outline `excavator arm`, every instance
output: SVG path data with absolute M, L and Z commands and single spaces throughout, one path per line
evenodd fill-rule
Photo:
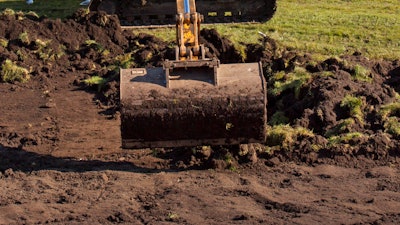
M 123 26 L 157 27 L 164 26 L 175 26 L 175 11 L 177 4 L 176 0 L 92 0 L 89 6 L 90 11 L 104 11 L 110 14 L 117 14 Z M 196 7 L 191 0 L 189 6 L 190 12 L 198 11 L 204 18 L 203 23 L 238 23 L 261 22 L 265 22 L 272 18 L 276 10 L 276 0 L 196 0 Z M 184 12 L 184 5 L 177 3 L 183 7 L 181 12 Z M 194 6 L 196 10 L 190 8 Z
M 195 0 L 176 0 L 177 7 L 176 22 L 176 39 L 177 44 L 176 49 L 175 60 L 166 60 L 164 63 L 164 68 L 166 76 L 166 83 L 167 87 L 170 87 L 170 79 L 179 79 L 179 76 L 170 75 L 173 70 L 184 68 L 186 70 L 189 68 L 200 68 L 204 67 L 213 69 L 213 80 L 214 85 L 217 85 L 217 75 L 220 62 L 217 58 L 206 58 L 206 50 L 205 46 L 199 43 L 199 37 L 200 25 L 203 19 L 202 15 L 196 11 Z
M 238 144 L 265 141 L 266 117 L 266 85 L 260 63 L 249 63 L 221 64 L 217 58 L 205 58 L 206 48 L 199 41 L 199 31 L 203 16 L 197 12 L 194 0 L 176 0 L 176 34 L 177 40 L 175 60 L 165 60 L 162 68 L 142 68 L 120 69 L 120 78 L 121 124 L 122 148 L 172 147 L 206 145 L 234 145 Z
M 202 16 L 196 12 L 195 0 L 177 0 L 177 41 L 179 48 L 179 54 L 180 60 L 188 59 L 193 60 L 198 59 L 200 51 L 199 42 L 199 33 Z

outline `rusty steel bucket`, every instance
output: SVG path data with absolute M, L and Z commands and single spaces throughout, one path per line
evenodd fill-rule
M 166 73 L 165 68 L 146 68 L 120 69 L 121 126 L 122 147 L 132 149 L 162 147 L 174 147 L 208 145 L 231 145 L 256 142 L 265 142 L 266 116 L 266 84 L 260 63 L 239 63 L 235 64 L 222 64 L 215 68 L 200 67 L 196 68 L 185 68 L 175 69 Z

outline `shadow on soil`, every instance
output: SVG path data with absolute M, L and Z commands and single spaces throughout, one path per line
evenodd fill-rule
M 0 172 L 10 169 L 17 171 L 27 172 L 43 170 L 54 170 L 62 172 L 79 172 L 108 170 L 141 173 L 175 172 L 179 171 L 217 169 L 226 169 L 239 163 L 246 163 L 248 160 L 238 157 L 239 146 L 230 146 L 230 150 L 224 146 L 214 146 L 213 149 L 204 150 L 192 148 L 154 149 L 138 153 L 132 153 L 133 150 L 128 151 L 109 156 L 110 159 L 101 160 L 104 158 L 94 159 L 80 159 L 68 157 L 63 158 L 27 151 L 22 148 L 8 147 L 0 144 Z
M 8 169 L 16 171 L 28 172 L 42 170 L 54 170 L 62 172 L 74 172 L 97 171 L 106 170 L 123 171 L 141 173 L 148 173 L 171 172 L 178 171 L 175 169 L 167 169 L 163 168 L 161 169 L 140 167 L 131 162 L 121 161 L 112 161 L 90 160 L 81 160 L 73 158 L 60 158 L 49 155 L 43 155 L 17 148 L 11 148 L 0 145 L 0 172 L 3 172 Z

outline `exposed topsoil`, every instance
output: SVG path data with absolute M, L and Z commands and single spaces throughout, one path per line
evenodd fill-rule
M 208 147 L 168 149 L 121 150 L 119 111 L 119 79 L 118 68 L 161 66 L 163 60 L 174 58 L 173 45 L 152 36 L 121 29 L 118 18 L 100 13 L 77 12 L 64 21 L 25 15 L 0 15 L 0 63 L 4 74 L 6 60 L 26 69 L 27 82 L 0 80 L 0 220 L 0 224 L 78 224 L 100 223 L 157 224 L 170 223 L 193 224 L 257 224 L 313 223 L 352 224 L 398 224 L 400 220 L 400 194 L 399 161 L 400 109 L 397 93 L 400 89 L 400 61 L 371 60 L 359 53 L 317 62 L 313 56 L 282 48 L 272 39 L 265 37 L 257 44 L 248 44 L 245 59 L 227 38 L 222 37 L 214 30 L 202 29 L 201 40 L 210 50 L 209 57 L 216 56 L 224 63 L 249 62 L 262 62 L 268 86 L 268 137 L 266 145 L 247 145 L 239 147 Z M 89 81 L 92 76 L 102 79 Z

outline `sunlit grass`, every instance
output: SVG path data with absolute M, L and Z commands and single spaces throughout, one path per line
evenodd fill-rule
M 332 0 L 325 1 L 305 0 L 301 1 L 287 0 L 278 1 L 278 10 L 275 17 L 266 24 L 261 25 L 262 31 L 276 36 L 280 42 L 287 46 L 301 50 L 310 52 L 314 52 L 326 55 L 337 55 L 345 53 L 351 53 L 354 51 L 360 51 L 369 56 L 375 58 L 400 58 L 400 52 L 400 11 L 399 2 L 395 0 L 380 1 L 376 0 L 368 1 L 360 0 L 356 1 Z
M 34 3 L 30 5 L 26 4 L 26 0 L 0 0 L 0 12 L 7 8 L 14 9 L 12 10 L 27 12 L 32 11 L 36 12 L 40 16 L 46 16 L 52 18 L 65 18 L 65 17 L 73 14 L 80 6 L 79 3 L 83 0 L 70 0 L 66 1 L 60 0 L 34 0 Z
M 258 43 L 260 36 L 258 32 L 262 32 L 273 38 L 284 46 L 304 52 L 308 52 L 319 55 L 323 57 L 334 56 L 345 54 L 351 54 L 356 51 L 359 51 L 371 58 L 377 58 L 396 59 L 400 58 L 400 9 L 398 0 L 388 0 L 384 1 L 374 0 L 370 1 L 364 0 L 353 1 L 347 0 L 329 0 L 325 1 L 307 0 L 278 0 L 278 6 L 277 11 L 273 19 L 263 24 L 202 25 L 202 27 L 217 29 L 221 35 L 226 36 L 238 46 L 242 43 Z M 142 30 L 168 40 L 174 40 L 174 29 Z

